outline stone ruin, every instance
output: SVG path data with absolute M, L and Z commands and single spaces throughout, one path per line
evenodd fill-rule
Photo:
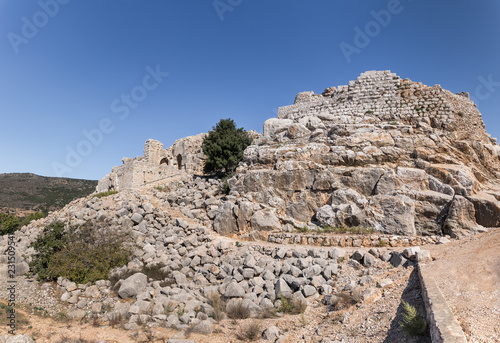
M 202 151 L 202 142 L 206 134 L 202 133 L 194 136 L 191 136 L 176 140 L 172 146 L 164 149 L 164 145 L 160 142 L 151 138 L 145 142 L 143 156 L 134 158 L 122 158 L 123 165 L 114 167 L 111 172 L 98 182 L 97 192 L 102 192 L 112 190 L 121 190 L 137 188 L 144 186 L 152 187 L 162 183 L 172 181 L 186 175 L 199 175 L 203 174 L 203 169 L 205 156 Z
M 248 147 L 234 177 L 228 180 L 230 194 L 220 203 L 201 210 L 209 212 L 215 230 L 222 235 L 240 235 L 266 231 L 289 232 L 305 226 L 356 226 L 371 227 L 377 232 L 392 235 L 443 235 L 460 236 L 500 226 L 500 146 L 486 131 L 481 115 L 466 93 L 453 94 L 437 85 L 431 87 L 399 77 L 389 71 L 367 71 L 347 85 L 327 88 L 321 95 L 306 91 L 297 95 L 294 104 L 278 108 L 278 117 L 266 120 L 262 134 L 256 135 L 252 145 Z M 202 174 L 204 158 L 201 147 L 204 134 L 177 140 L 172 147 L 165 149 L 159 141 L 146 141 L 143 157 L 127 160 L 99 182 L 98 191 L 114 189 L 119 190 L 164 184 L 183 175 Z
M 268 219 L 273 218 L 285 229 L 286 225 L 299 228 L 306 224 L 338 226 L 343 225 L 372 227 L 379 233 L 409 235 L 447 235 L 458 236 L 500 225 L 500 146 L 486 131 L 481 115 L 466 93 L 454 94 L 436 85 L 431 87 L 399 77 L 389 71 L 370 71 L 362 74 L 348 85 L 328 88 L 321 94 L 306 92 L 298 94 L 293 105 L 279 108 L 278 117 L 267 120 L 264 124 L 264 132 L 245 152 L 243 161 L 228 185 L 235 196 L 248 198 L 266 208 Z M 242 231 L 255 229 L 251 219 L 246 222 L 236 215 L 225 213 L 224 224 L 233 221 L 238 225 L 229 225 L 234 230 Z M 245 203 L 237 197 L 233 206 L 225 205 L 237 214 L 241 212 L 239 202 Z

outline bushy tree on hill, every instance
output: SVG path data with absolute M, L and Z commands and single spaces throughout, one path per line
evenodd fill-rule
M 0 235 L 2 235 L 9 234 L 14 232 L 18 229 L 19 225 L 19 218 L 11 214 L 0 213 Z
M 243 128 L 236 128 L 236 124 L 231 118 L 226 119 L 221 119 L 205 138 L 202 147 L 203 151 L 207 158 L 205 163 L 204 170 L 205 174 L 214 173 L 219 176 L 226 176 L 234 172 L 238 164 L 242 160 L 244 149 L 252 143 L 252 139 Z
M 38 212 L 34 212 L 23 218 L 19 218 L 11 214 L 0 213 L 0 235 L 4 235 L 13 233 L 20 228 L 24 226 L 29 224 L 31 221 L 40 219 L 45 217 L 45 214 Z
M 84 284 L 88 282 L 94 283 L 96 280 L 107 279 L 109 273 L 113 268 L 122 266 L 130 262 L 132 251 L 126 235 L 121 233 L 111 232 L 102 224 L 88 222 L 81 226 L 72 226 L 66 229 L 63 222 L 53 222 L 44 228 L 43 232 L 31 245 L 36 252 L 30 264 L 33 274 L 37 274 L 38 280 L 56 281 L 59 276 L 65 277 L 74 282 Z

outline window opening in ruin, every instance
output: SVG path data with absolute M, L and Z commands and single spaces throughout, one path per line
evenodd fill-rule
M 162 160 L 161 158 L 160 165 L 162 164 L 164 164 L 168 165 L 168 158 L 163 158 Z
M 179 153 L 177 156 L 177 165 L 179 170 L 183 169 L 182 168 L 182 157 Z

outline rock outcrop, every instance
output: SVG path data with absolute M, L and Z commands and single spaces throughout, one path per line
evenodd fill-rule
M 366 226 L 387 234 L 418 235 L 447 234 L 459 236 L 497 226 L 500 217 L 498 188 L 493 190 L 500 177 L 500 145 L 486 133 L 481 115 L 466 93 L 453 94 L 437 85 L 430 87 L 399 77 L 388 71 L 369 71 L 345 86 L 330 87 L 321 95 L 308 92 L 298 94 L 293 105 L 279 108 L 278 117 L 267 120 L 264 124 L 264 132 L 245 152 L 243 161 L 229 184 L 234 200 L 231 205 L 223 204 L 217 216 L 228 216 L 228 210 L 233 213 L 229 232 L 261 228 L 258 222 L 237 220 L 240 202 L 248 200 L 261 204 L 284 224 L 300 227 L 307 223 L 335 226 Z M 281 229 L 277 222 L 273 229 Z

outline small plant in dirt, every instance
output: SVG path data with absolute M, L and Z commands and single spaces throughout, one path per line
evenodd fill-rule
M 303 300 L 297 300 L 285 297 L 286 296 L 280 295 L 281 307 L 280 305 L 279 311 L 284 313 L 293 314 L 297 314 L 304 313 L 307 307 L 307 302 Z
M 387 244 L 387 240 L 383 239 L 379 239 L 378 243 L 379 247 L 385 247 Z
M 418 312 L 415 307 L 403 300 L 402 302 L 403 308 L 403 314 L 402 312 L 403 319 L 399 323 L 400 327 L 412 336 L 427 336 L 427 325 L 426 321 L 422 318 Z
M 48 280 L 55 281 L 60 276 L 65 277 L 74 282 L 83 284 L 101 279 L 107 279 L 110 270 L 116 267 L 124 265 L 130 261 L 131 250 L 126 243 L 126 236 L 115 232 L 109 232 L 106 228 L 90 222 L 81 226 L 73 226 L 66 229 L 64 224 L 60 222 L 55 222 L 45 227 L 43 232 L 32 245 L 36 252 L 30 266 L 34 274 L 38 274 L 38 280 Z
M 119 192 L 115 190 L 109 190 L 111 191 L 107 191 L 98 193 L 92 195 L 92 197 L 100 198 L 115 194 L 116 194 Z
M 223 194 L 229 195 L 230 191 L 230 189 L 229 185 L 227 181 L 227 179 L 225 179 L 221 184 L 220 189 Z
M 261 324 L 257 321 L 252 321 L 238 333 L 237 334 L 237 338 L 240 340 L 247 340 L 252 341 L 256 340 L 260 337 L 262 333 L 262 329 Z
M 308 233 L 310 231 L 309 227 L 305 226 L 302 227 L 298 228 L 296 228 L 296 230 L 297 232 L 302 233 Z
M 15 309 L 6 303 L 0 302 L 0 326 L 2 327 L 6 327 L 10 324 L 10 320 L 9 316 L 12 312 Z M 19 329 L 24 329 L 29 324 L 27 316 L 23 313 L 21 312 L 16 310 L 15 314 L 16 318 L 16 328 Z
M 304 313 L 301 313 L 298 320 L 300 325 L 300 326 L 305 327 L 308 323 L 308 322 L 307 318 L 306 318 Z
M 126 320 L 126 316 L 127 317 L 125 313 L 114 313 L 110 315 L 109 316 L 109 323 L 113 329 L 115 326 L 123 324 Z

